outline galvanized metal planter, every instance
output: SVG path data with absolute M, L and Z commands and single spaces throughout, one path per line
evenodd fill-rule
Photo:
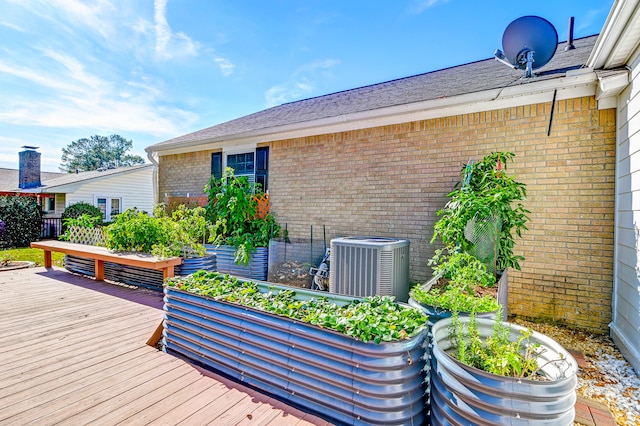
M 427 421 L 423 402 L 424 362 L 423 358 L 426 329 L 409 340 L 376 344 L 362 342 L 336 332 L 253 309 L 220 301 L 165 286 L 165 316 L 163 343 L 165 350 L 188 358 L 291 403 L 299 405 L 334 421 L 346 424 L 377 424 L 384 425 L 407 424 L 419 425 Z M 323 296 L 340 305 L 347 304 L 355 298 L 296 289 L 296 297 L 302 300 Z M 262 291 L 279 291 L 288 287 L 259 283 Z
M 194 273 L 200 270 L 215 271 L 217 266 L 216 260 L 216 256 L 212 254 L 201 257 L 188 258 L 184 258 L 182 264 L 175 267 L 175 275 L 189 275 Z
M 438 321 L 442 319 L 451 317 L 452 312 L 448 310 L 433 306 L 424 304 L 419 302 L 410 296 L 408 303 L 412 306 L 422 310 L 429 317 L 429 326 L 433 326 Z M 506 320 L 508 307 L 508 278 L 507 271 L 505 270 L 497 283 L 498 287 L 497 301 L 503 307 L 502 312 L 502 321 Z M 497 311 L 492 312 L 476 313 L 476 317 L 479 318 L 496 319 Z M 442 274 L 435 276 L 424 285 L 425 287 L 429 287 L 438 281 Z M 460 312 L 459 316 L 468 316 L 471 314 L 467 312 Z
M 449 318 L 438 322 L 432 327 L 431 414 L 431 424 L 435 426 L 455 424 L 492 425 L 546 425 L 551 426 L 572 425 L 575 414 L 574 407 L 576 400 L 577 364 L 574 358 L 561 346 L 547 336 L 534 332 L 530 339 L 530 343 L 538 343 L 545 349 L 538 361 L 548 381 L 529 380 L 498 376 L 464 365 L 447 353 L 455 349 L 449 337 L 449 328 L 453 320 Z M 487 319 L 477 319 L 478 329 L 482 338 L 492 334 L 495 322 Z M 517 338 L 522 327 L 509 323 L 512 338 Z M 461 318 L 462 323 L 467 325 L 469 318 Z
M 124 265 L 108 262 L 104 262 L 104 278 L 108 280 L 152 289 L 162 291 L 163 279 L 164 281 L 163 272 L 158 270 Z M 64 267 L 69 271 L 90 276 L 95 276 L 95 261 L 92 259 L 69 255 L 65 255 L 64 260 Z
M 265 247 L 258 247 L 255 252 L 251 255 L 250 263 L 247 265 L 239 265 L 235 263 L 235 254 L 236 248 L 233 246 L 225 246 L 205 245 L 208 254 L 215 254 L 217 263 L 216 267 L 218 272 L 251 279 L 256 280 L 263 281 L 267 279 L 268 265 L 268 255 L 269 249 Z

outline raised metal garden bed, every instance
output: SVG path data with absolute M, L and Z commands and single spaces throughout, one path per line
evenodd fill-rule
M 331 420 L 346 424 L 415 425 L 424 424 L 428 415 L 424 410 L 425 362 L 423 358 L 426 329 L 410 339 L 377 344 L 363 342 L 336 332 L 283 317 L 165 286 L 165 319 L 163 337 L 163 346 L 165 351 L 183 356 L 286 401 L 303 407 Z M 310 291 L 296 290 L 296 297 L 301 300 L 323 296 L 340 305 L 349 304 L 354 298 Z M 275 292 L 291 288 L 260 283 L 260 290 Z

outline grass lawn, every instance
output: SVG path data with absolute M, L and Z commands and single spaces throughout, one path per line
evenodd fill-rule
M 44 266 L 44 250 L 27 247 L 23 248 L 0 250 L 0 260 L 27 261 L 31 261 L 35 262 L 37 266 Z M 63 267 L 63 263 L 64 253 L 52 252 L 52 258 L 53 266 Z

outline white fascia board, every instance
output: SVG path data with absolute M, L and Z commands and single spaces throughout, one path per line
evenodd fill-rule
M 553 78 L 525 84 L 452 97 L 407 104 L 327 118 L 237 134 L 225 138 L 198 142 L 169 149 L 156 151 L 159 156 L 206 150 L 210 150 L 239 145 L 250 144 L 348 131 L 465 114 L 550 102 L 556 91 L 556 100 L 570 99 L 596 95 L 597 78 L 593 70 L 578 70 L 561 78 Z
M 634 19 L 637 23 L 637 18 L 638 0 L 616 0 L 613 5 L 592 51 L 590 56 L 587 61 L 586 66 L 595 69 L 602 69 L 626 65 L 622 63 L 613 63 L 611 58 L 615 58 L 620 49 L 631 49 L 630 45 L 637 42 L 630 37 L 622 36 L 629 31 L 629 27 L 634 25 Z

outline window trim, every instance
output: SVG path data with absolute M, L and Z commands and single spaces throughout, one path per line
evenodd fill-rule
M 113 218 L 111 215 L 111 200 L 118 199 L 120 206 L 120 210 L 118 214 L 122 213 L 124 211 L 123 206 L 123 196 L 114 194 L 94 194 L 93 201 L 93 205 L 99 208 L 98 199 L 105 199 L 106 204 L 105 209 L 103 220 L 109 222 L 113 220 Z

